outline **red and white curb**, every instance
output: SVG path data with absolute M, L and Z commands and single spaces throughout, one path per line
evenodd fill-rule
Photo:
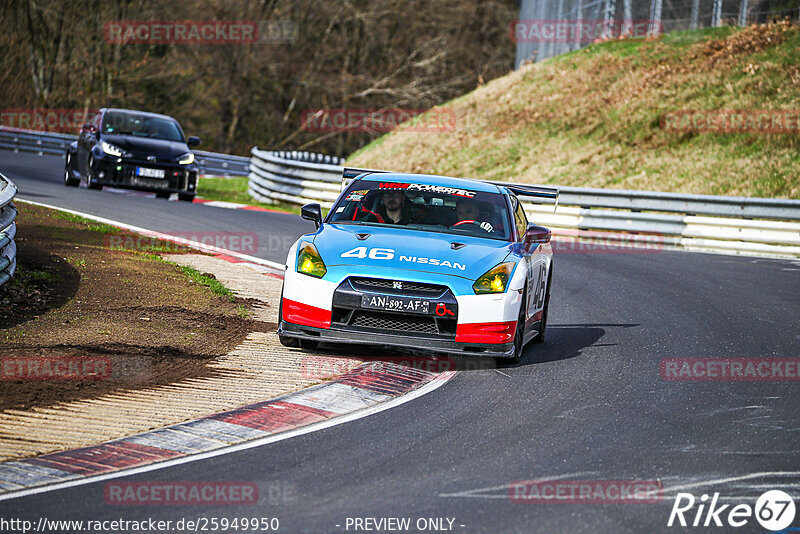
M 434 372 L 412 366 L 392 364 L 386 360 L 365 363 L 329 382 L 248 406 L 89 447 L 44 455 L 0 464 L 0 501 L 155 470 L 260 446 L 361 418 L 396 406 L 435 390 L 453 377 L 456 371 Z

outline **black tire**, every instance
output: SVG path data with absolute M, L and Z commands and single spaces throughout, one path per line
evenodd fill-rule
M 163 199 L 169 199 L 171 195 L 171 193 L 169 192 L 156 192 L 156 198 Z
M 547 319 L 549 306 L 552 275 L 552 263 L 548 275 L 548 276 L 545 300 L 538 334 L 531 341 L 536 344 L 540 344 L 545 342 Z
M 64 185 L 70 187 L 77 187 L 81 181 L 79 179 L 75 179 L 72 175 L 71 161 L 72 159 L 71 153 L 67 152 L 65 165 L 64 176 Z
M 299 345 L 301 349 L 306 350 L 316 350 L 318 347 L 320 342 L 315 340 L 299 339 Z
M 195 198 L 195 194 L 183 193 L 178 193 L 178 199 L 181 201 L 189 202 L 193 202 L 194 198 Z
M 98 190 L 102 189 L 102 184 L 98 183 L 94 175 L 93 165 L 94 161 L 93 156 L 90 156 L 88 161 L 87 178 L 87 188 L 89 189 Z
M 521 361 L 524 351 L 524 337 L 525 319 L 524 308 L 526 295 L 523 294 L 514 340 L 514 353 L 512 357 L 507 359 L 505 363 L 512 364 L 517 364 Z
M 300 346 L 298 341 L 298 339 L 282 335 L 278 335 L 281 345 L 291 348 L 296 348 Z

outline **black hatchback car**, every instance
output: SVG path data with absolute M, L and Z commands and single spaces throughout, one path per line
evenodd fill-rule
M 178 193 L 179 200 L 192 201 L 196 192 L 198 168 L 195 162 L 195 157 L 190 148 L 200 145 L 200 139 L 196 137 L 185 137 L 182 129 L 175 119 L 165 115 L 131 110 L 103 108 L 92 121 L 83 125 L 77 141 L 72 143 L 67 152 L 64 177 L 65 186 L 76 186 L 85 178 L 89 189 L 99 189 L 105 185 L 154 192 L 161 198 L 167 198 L 173 193 Z

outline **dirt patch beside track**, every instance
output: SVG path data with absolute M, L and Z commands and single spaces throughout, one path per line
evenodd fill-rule
M 177 265 L 167 263 L 152 254 L 109 249 L 107 235 L 122 232 L 48 209 L 20 204 L 18 222 L 19 267 L 16 275 L 6 288 L 0 288 L 0 377 L 0 410 L 48 406 L 58 402 L 93 398 L 110 392 L 156 386 L 187 378 L 207 376 L 212 373 L 207 364 L 213 358 L 226 354 L 253 332 L 270 330 L 275 326 L 245 318 L 247 302 L 218 290 L 216 294 L 185 274 Z M 95 367 L 98 361 L 106 366 L 98 376 L 74 376 L 65 365 L 57 366 L 61 359 Z

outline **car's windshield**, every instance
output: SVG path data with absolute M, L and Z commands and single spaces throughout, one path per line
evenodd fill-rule
M 174 141 L 183 141 L 183 136 L 179 127 L 175 120 L 162 117 L 139 114 L 119 112 L 108 112 L 103 119 L 103 132 L 107 134 L 130 135 L 138 137 Z
M 416 230 L 508 240 L 511 234 L 507 204 L 502 194 L 471 190 L 467 187 L 449 187 L 430 184 L 421 184 L 360 180 L 353 183 L 332 209 L 327 222 L 345 224 L 394 226 L 402 226 Z

